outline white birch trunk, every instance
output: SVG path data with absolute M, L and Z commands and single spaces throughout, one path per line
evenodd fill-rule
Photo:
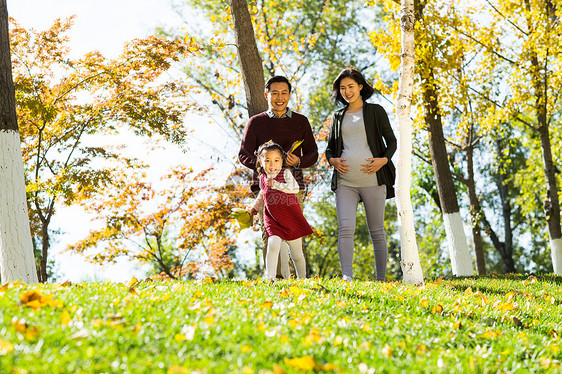
M 398 214 L 400 221 L 399 225 L 401 241 L 401 266 L 403 273 L 403 279 L 405 283 L 416 284 L 423 284 L 424 280 L 418 252 L 410 193 L 411 175 L 412 129 L 412 120 L 410 114 L 412 93 L 413 89 L 415 57 L 414 40 L 414 27 L 415 21 L 413 0 L 401 0 L 401 43 L 402 49 L 399 88 L 397 103 L 397 113 L 399 124 L 396 200 Z
M 0 130 L 0 263 L 1 283 L 6 283 L 18 280 L 24 283 L 38 283 L 32 243 L 26 199 L 23 163 L 19 133 L 13 130 Z
M 461 217 L 459 212 L 443 214 L 443 218 L 448 241 L 450 257 L 453 274 L 457 276 L 473 276 L 474 274 L 471 258 Z
M 558 275 L 562 275 L 562 238 L 559 238 L 550 240 L 551 254 L 553 265 L 554 273 Z

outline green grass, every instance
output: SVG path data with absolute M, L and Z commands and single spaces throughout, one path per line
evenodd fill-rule
M 133 286 L 110 283 L 23 286 L 17 284 L 5 285 L 0 291 L 0 373 L 304 373 L 308 372 L 345 373 L 552 373 L 561 372 L 562 296 L 562 278 L 550 276 L 513 276 L 435 280 L 418 287 L 396 283 L 355 282 L 350 284 L 337 280 L 316 279 L 270 283 L 261 281 L 141 282 Z M 21 298 L 36 289 L 43 297 L 34 308 L 23 304 Z

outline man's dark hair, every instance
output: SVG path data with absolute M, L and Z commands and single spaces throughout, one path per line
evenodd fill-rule
M 355 69 L 349 68 L 341 71 L 337 78 L 333 81 L 333 89 L 331 95 L 334 99 L 335 102 L 339 102 L 347 106 L 348 104 L 341 94 L 340 89 L 341 80 L 347 77 L 352 79 L 359 85 L 363 86 L 360 92 L 361 97 L 363 101 L 367 100 L 369 98 L 373 95 L 374 91 L 373 87 L 369 85 L 363 75 Z
M 269 92 L 270 88 L 272 83 L 281 82 L 283 82 L 287 84 L 289 89 L 289 93 L 290 91 L 291 93 L 292 87 L 288 79 L 284 76 L 277 76 L 279 75 L 271 77 L 266 83 L 265 86 L 265 92 Z

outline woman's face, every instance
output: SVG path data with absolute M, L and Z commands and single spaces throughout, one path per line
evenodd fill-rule
M 276 176 L 282 168 L 283 160 L 281 153 L 277 150 L 270 150 L 265 152 L 264 152 L 260 160 L 262 166 L 266 173 L 270 176 Z
M 349 77 L 344 77 L 340 82 L 340 93 L 344 99 L 348 102 L 349 105 L 358 104 L 362 103 L 362 99 L 360 93 L 364 85 L 359 85 L 355 80 Z

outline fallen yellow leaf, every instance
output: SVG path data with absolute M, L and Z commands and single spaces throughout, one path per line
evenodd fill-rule
M 392 356 L 393 352 L 391 348 L 386 344 L 385 345 L 382 349 L 381 352 L 388 357 L 388 356 Z
M 71 319 L 70 314 L 69 315 L 68 311 L 64 310 L 61 317 L 61 324 L 64 325 L 68 325 L 70 323 Z
M 322 336 L 314 332 L 307 335 L 304 340 L 304 344 L 308 346 L 314 343 L 320 343 L 324 340 Z
M 337 335 L 334 340 L 333 345 L 336 346 L 341 345 L 343 342 L 343 337 L 339 335 Z
M 23 306 L 32 307 L 33 309 L 37 309 L 46 306 L 58 307 L 62 307 L 62 301 L 58 300 L 52 300 L 52 294 L 42 295 L 39 291 L 35 290 L 31 290 L 23 293 L 20 298 L 20 302 Z
M 14 351 L 14 347 L 12 343 L 9 342 L 2 339 L 0 339 L 0 356 L 2 355 L 6 355 L 11 353 Z
M 260 306 L 261 309 L 269 309 L 273 306 L 273 302 L 268 302 L 270 301 L 266 302 L 265 302 L 262 304 Z
M 443 311 L 443 307 L 441 305 L 437 304 L 436 306 L 432 307 L 431 313 L 433 314 L 437 313 L 441 313 Z
M 167 374 L 188 374 L 189 372 L 190 371 L 186 368 L 181 366 L 174 365 L 167 369 Z
M 284 361 L 286 364 L 296 369 L 304 371 L 309 371 L 313 370 L 316 366 L 316 362 L 314 358 L 308 355 L 305 355 L 305 356 L 297 358 L 293 358 L 291 359 L 285 358 Z
M 131 287 L 138 283 L 138 282 L 137 278 L 133 277 L 132 277 L 128 284 L 128 287 Z
M 503 303 L 497 307 L 498 310 L 505 311 L 509 311 L 517 309 L 513 304 L 509 303 Z

